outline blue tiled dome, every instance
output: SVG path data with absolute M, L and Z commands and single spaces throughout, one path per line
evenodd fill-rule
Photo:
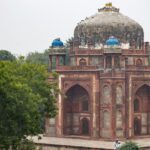
M 113 37 L 111 37 L 106 41 L 106 45 L 111 46 L 115 45 L 119 45 L 119 40 L 116 38 L 112 36 Z
M 58 38 L 58 39 L 53 40 L 52 45 L 52 47 L 60 47 L 64 46 L 63 42 Z

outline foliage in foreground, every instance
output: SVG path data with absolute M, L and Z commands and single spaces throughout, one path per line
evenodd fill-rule
M 140 149 L 136 143 L 130 141 L 125 143 L 117 150 L 140 150 Z
M 56 114 L 56 99 L 58 92 L 57 83 L 55 82 L 51 83 L 51 84 L 47 82 L 48 77 L 48 73 L 46 67 L 42 65 L 32 64 L 22 60 L 18 61 L 12 61 L 14 62 L 6 61 L 0 61 L 0 149 L 8 150 L 11 146 L 13 150 L 20 150 L 19 145 L 23 142 L 27 142 L 27 136 L 34 136 L 44 132 L 44 121 L 45 117 L 54 117 Z

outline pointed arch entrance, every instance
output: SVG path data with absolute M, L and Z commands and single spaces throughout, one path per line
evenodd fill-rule
M 81 86 L 80 85 L 76 85 L 72 87 L 66 92 L 66 99 L 64 101 L 64 135 L 84 135 L 85 133 L 91 133 L 87 130 L 89 130 L 89 122 L 87 123 L 86 121 L 88 120 L 80 120 L 82 119 L 84 114 L 89 115 L 90 113 L 90 107 L 89 102 L 90 104 L 89 96 L 88 92 Z M 84 127 L 85 125 L 86 129 L 82 128 L 83 125 Z M 85 134 L 87 135 L 89 134 Z
M 150 86 L 149 86 L 145 84 L 139 88 L 136 92 L 135 95 L 135 99 L 133 101 L 134 121 L 133 119 L 134 134 L 135 136 L 142 135 L 150 135 Z

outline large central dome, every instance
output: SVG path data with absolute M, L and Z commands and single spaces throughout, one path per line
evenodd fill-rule
M 99 9 L 97 14 L 94 15 L 81 21 L 76 27 L 74 33 L 74 40 L 77 41 L 78 41 L 79 45 L 86 45 L 90 42 L 93 46 L 99 44 L 104 44 L 107 39 L 111 36 L 113 36 L 117 38 L 120 42 L 121 43 L 130 43 L 130 46 L 133 42 L 137 48 L 140 48 L 144 39 L 144 33 L 142 27 L 135 21 L 126 16 L 125 16 L 118 11 L 120 10 L 114 7 L 113 7 L 111 3 L 109 3 L 103 8 Z

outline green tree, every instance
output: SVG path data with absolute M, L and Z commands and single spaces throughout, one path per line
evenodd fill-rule
M 65 45 L 68 49 L 70 47 L 70 43 L 72 43 L 73 45 L 74 38 L 72 37 L 70 38 L 65 42 Z
M 0 50 L 0 60 L 10 60 L 11 61 L 16 60 L 16 57 L 9 52 L 10 51 L 4 50 Z
M 43 53 L 35 52 L 29 53 L 26 58 L 27 61 L 35 64 L 43 64 L 48 65 L 49 63 L 49 50 L 45 50 Z
M 136 143 L 130 141 L 125 143 L 117 150 L 140 150 L 140 149 Z
M 44 129 L 43 124 L 45 117 L 55 117 L 57 109 L 56 108 L 56 98 L 59 91 L 57 86 L 57 82 L 51 83 L 47 81 L 49 75 L 45 66 L 44 65 L 40 65 L 28 63 L 22 60 L 18 61 L 12 61 L 14 62 L 6 61 L 0 61 L 0 149 L 8 150 L 11 146 L 13 150 L 21 150 L 17 147 L 19 147 L 20 143 L 27 140 L 27 136 L 33 136 L 38 134 L 43 133 Z M 54 77 L 57 77 L 56 73 Z

